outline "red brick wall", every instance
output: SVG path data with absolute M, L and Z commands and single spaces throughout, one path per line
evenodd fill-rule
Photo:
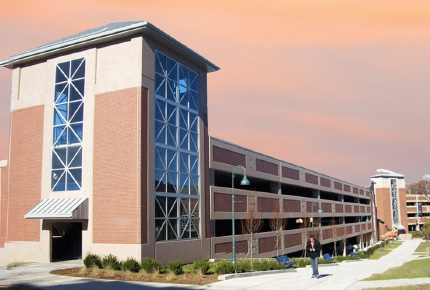
M 406 201 L 406 189 L 402 188 L 399 188 L 399 201 L 398 199 L 399 205 L 399 216 L 400 222 L 406 229 L 406 233 L 408 230 L 407 214 Z
M 1 171 L 1 178 L 0 183 L 1 187 L 0 208 L 0 248 L 4 247 L 4 243 L 6 239 L 7 216 L 7 201 L 8 193 L 7 195 L 8 189 L 8 167 L 4 167 L 0 169 Z
M 378 219 L 380 219 L 385 222 L 390 230 L 392 227 L 392 215 L 391 196 L 390 188 L 377 188 L 375 189 L 376 197 L 376 204 L 378 212 L 377 215 Z M 378 223 L 379 228 L 380 232 L 379 233 L 380 235 L 384 234 L 387 230 L 385 226 L 380 223 Z
M 94 125 L 94 169 L 93 208 L 93 243 L 142 244 L 146 242 L 146 206 L 147 202 L 146 193 L 146 159 L 141 159 L 146 157 L 146 121 L 147 93 L 146 89 L 138 87 L 96 95 L 95 100 Z
M 8 160 L 9 174 L 9 199 L 7 241 L 39 241 L 40 237 L 40 220 L 27 220 L 23 216 L 36 205 L 41 199 L 41 186 L 43 137 L 44 109 L 43 105 L 34 107 L 13 111 L 11 115 L 11 130 L 10 159 Z

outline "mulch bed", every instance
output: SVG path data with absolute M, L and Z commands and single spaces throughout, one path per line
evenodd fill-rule
M 51 274 L 63 275 L 65 276 L 80 277 L 98 279 L 103 279 L 127 281 L 153 282 L 158 283 L 186 284 L 197 285 L 203 285 L 213 283 L 218 281 L 218 275 L 214 274 L 209 275 L 189 274 L 187 273 L 179 275 L 153 273 L 149 274 L 142 272 L 137 273 L 120 271 L 109 270 L 94 268 L 77 267 L 79 268 L 73 268 L 57 270 L 52 271 Z

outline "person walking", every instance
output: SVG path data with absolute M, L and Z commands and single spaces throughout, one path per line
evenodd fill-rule
M 318 260 L 320 256 L 321 246 L 320 242 L 316 239 L 315 238 L 313 234 L 310 234 L 308 242 L 307 240 L 306 249 L 311 261 L 311 265 L 313 273 L 311 278 L 315 278 L 319 279 L 320 277 L 318 267 Z

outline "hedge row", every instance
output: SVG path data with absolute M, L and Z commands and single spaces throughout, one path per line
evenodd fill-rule
M 103 257 L 103 258 L 97 255 L 92 254 L 88 254 L 83 261 L 86 268 L 96 267 L 99 268 L 117 270 L 136 272 L 139 272 L 141 269 L 148 273 L 151 273 L 157 270 L 162 273 L 165 269 L 161 264 L 161 263 L 154 259 L 145 258 L 140 263 L 133 258 L 128 258 L 124 261 L 119 261 L 117 257 L 111 254 Z M 172 261 L 172 266 L 167 268 L 170 269 L 176 273 L 178 261 Z M 180 260 L 179 265 L 181 266 Z
M 199 260 L 192 263 L 193 264 L 182 265 L 180 260 L 170 261 L 166 269 L 164 268 L 160 262 L 154 259 L 144 258 L 139 264 L 134 258 L 129 258 L 124 261 L 119 261 L 117 257 L 113 255 L 108 255 L 101 258 L 100 256 L 92 254 L 88 254 L 85 258 L 83 262 L 86 268 L 95 267 L 106 269 L 118 270 L 136 272 L 142 270 L 147 273 L 151 273 L 155 271 L 162 273 L 169 272 L 178 275 L 184 273 L 199 273 L 203 275 L 214 273 L 220 275 L 234 273 L 239 273 L 255 271 L 263 271 L 285 269 L 285 266 L 273 259 L 264 259 L 266 260 L 257 259 L 253 260 L 251 266 L 251 260 L 238 260 L 234 266 L 231 261 L 225 260 L 212 263 L 206 260 Z

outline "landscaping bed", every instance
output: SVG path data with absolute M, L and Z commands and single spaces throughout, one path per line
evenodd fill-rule
M 201 275 L 199 274 L 185 273 L 180 275 L 176 275 L 169 273 L 161 273 L 157 272 L 151 273 L 147 273 L 143 271 L 138 272 L 122 271 L 100 269 L 96 267 L 88 268 L 83 267 L 81 268 L 76 268 L 57 270 L 50 272 L 53 274 L 77 277 L 81 277 L 97 279 L 106 279 L 113 280 L 132 281 L 149 282 L 162 283 L 185 284 L 200 285 L 209 284 L 218 281 L 218 274 Z

